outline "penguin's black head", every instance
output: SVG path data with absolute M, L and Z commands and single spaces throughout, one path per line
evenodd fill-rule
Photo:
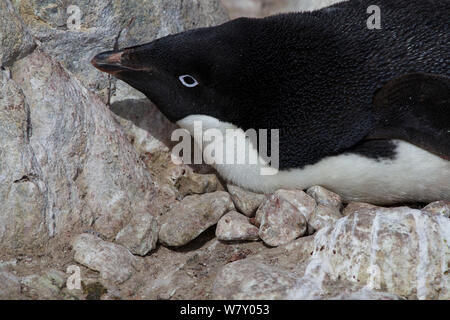
M 248 33 L 253 25 L 252 19 L 238 19 L 216 27 L 198 29 L 158 39 L 150 43 L 121 50 L 101 53 L 92 59 L 92 64 L 102 71 L 109 73 L 122 80 L 142 92 L 157 105 L 160 110 L 173 122 L 180 120 L 187 116 L 197 114 L 212 116 L 223 120 L 232 121 L 239 117 L 239 110 L 243 105 L 250 87 L 257 79 L 249 75 L 254 73 L 249 68 L 250 51 L 247 49 L 251 46 L 252 36 Z

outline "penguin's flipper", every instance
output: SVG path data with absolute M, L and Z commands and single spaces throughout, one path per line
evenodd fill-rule
M 376 92 L 374 99 L 374 109 L 377 125 L 374 131 L 369 134 L 368 139 L 400 139 L 418 146 L 443 158 L 450 160 L 450 78 L 446 76 L 421 73 L 414 73 L 401 76 L 389 82 Z

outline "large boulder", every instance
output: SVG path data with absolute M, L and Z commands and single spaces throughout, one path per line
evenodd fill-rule
M 450 233 L 450 219 L 440 215 L 428 215 L 421 211 L 405 207 L 393 208 L 375 208 L 360 209 L 337 221 L 334 225 L 323 228 L 313 236 L 300 239 L 286 246 L 263 252 L 242 262 L 229 265 L 219 272 L 214 286 L 217 298 L 272 298 L 335 298 L 336 288 L 342 288 L 342 292 L 349 292 L 340 298 L 352 298 L 365 297 L 371 299 L 383 298 L 384 294 L 378 296 L 372 292 L 387 292 L 392 295 L 410 299 L 439 299 L 448 300 L 450 296 Z M 249 265 L 259 267 L 246 275 Z M 263 284 L 273 279 L 273 288 Z M 330 294 L 320 295 L 324 291 L 331 290 Z M 246 281 L 236 286 L 242 277 Z M 288 280 L 293 278 L 298 279 L 297 283 Z M 369 291 L 356 289 L 363 287 Z M 358 290 L 357 296 L 352 295 Z M 308 292 L 314 293 L 308 296 Z
M 136 212 L 146 211 L 156 193 L 152 178 L 145 165 L 103 102 L 89 91 L 57 62 L 39 50 L 35 50 L 32 54 L 17 62 L 12 69 L 12 79 L 6 71 L 1 74 L 2 89 L 0 95 L 0 131 L 1 139 L 0 166 L 2 170 L 0 189 L 0 230 L 1 246 L 12 249 L 43 244 L 48 238 L 64 231 L 70 231 L 76 227 L 91 227 L 108 238 L 114 237 L 125 225 Z

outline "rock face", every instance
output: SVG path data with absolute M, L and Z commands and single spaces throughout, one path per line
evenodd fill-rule
M 100 276 L 104 279 L 110 279 L 118 283 L 122 283 L 129 279 L 136 271 L 137 261 L 135 257 L 124 247 L 105 241 L 91 234 L 81 234 L 74 238 L 72 245 L 75 252 L 74 259 L 77 262 L 93 270 L 100 272 Z
M 35 44 L 33 38 L 25 27 L 22 21 L 15 11 L 10 1 L 11 0 L 2 0 L 0 3 L 0 66 L 10 66 L 15 61 L 27 55 L 35 48 Z
M 212 193 L 208 193 L 203 195 L 195 195 L 189 196 L 184 199 L 164 216 L 162 222 L 159 234 L 159 241 L 163 244 L 169 246 L 182 246 L 188 243 L 194 239 L 204 231 L 210 227 L 216 224 L 223 215 L 228 212 L 235 209 L 233 203 L 229 194 L 222 191 Z
M 113 89 L 116 80 L 110 80 L 106 73 L 101 73 L 90 65 L 91 60 L 98 52 L 112 50 L 114 46 L 127 47 L 152 41 L 156 38 L 188 29 L 216 24 L 227 21 L 226 13 L 217 1 L 140 1 L 136 0 L 126 1 L 115 1 L 105 0 L 93 1 L 83 0 L 71 1 L 65 0 L 56 2 L 51 0 L 38 1 L 30 0 L 14 1 L 18 11 L 23 18 L 31 33 L 39 42 L 42 50 L 63 63 L 64 67 L 77 75 L 88 89 L 103 92 L 103 98 L 105 102 L 110 99 L 113 92 L 109 91 L 110 83 Z M 129 97 L 129 92 L 135 92 L 125 87 L 120 91 L 125 91 L 123 98 Z M 72 22 L 79 22 L 80 28 L 74 27 Z
M 300 239 L 286 246 L 263 252 L 250 258 L 227 265 L 219 273 L 213 286 L 216 298 L 223 299 L 270 299 L 274 298 L 287 299 L 395 299 L 399 297 L 411 299 L 450 299 L 449 272 L 450 252 L 449 241 L 450 219 L 442 216 L 429 216 L 416 209 L 401 207 L 388 209 L 382 208 L 363 209 L 337 221 L 334 225 L 322 229 L 313 236 Z
M 1 160 L 10 171 L 0 189 L 2 195 L 1 212 L 5 216 L 4 230 L 0 229 L 2 243 L 14 248 L 25 243 L 32 245 L 38 244 L 57 234 L 74 228 L 93 225 L 94 229 L 109 238 L 114 237 L 134 214 L 145 210 L 155 195 L 155 188 L 150 174 L 120 127 L 115 121 L 104 104 L 95 96 L 91 94 L 58 63 L 37 49 L 33 54 L 17 62 L 12 69 L 12 80 L 6 79 L 8 95 L 15 99 L 2 99 L 2 111 L 6 117 L 0 117 L 3 138 L 12 142 L 5 145 L 10 151 L 3 154 Z M 11 80 L 21 87 L 22 94 L 17 89 Z M 17 119 L 12 127 L 10 118 Z
M 428 216 L 417 210 L 405 207 L 398 208 L 374 208 L 362 209 L 338 220 L 334 225 L 321 229 L 313 237 L 302 238 L 287 246 L 260 255 L 257 260 L 295 273 L 300 277 L 322 281 L 344 281 L 374 290 L 379 290 L 410 299 L 448 299 L 450 294 L 449 289 L 449 270 L 450 252 L 449 241 L 450 219 L 442 216 Z
M 257 240 L 259 239 L 258 232 L 259 232 L 258 228 L 250 223 L 249 218 L 235 211 L 231 211 L 223 216 L 219 221 L 216 228 L 216 236 L 219 240 L 230 241 L 236 241 Z
M 368 299 L 379 300 L 392 300 L 399 299 L 397 295 L 381 292 L 373 291 L 358 285 L 349 283 L 345 284 L 333 281 L 329 281 L 323 284 L 312 279 L 304 278 L 300 278 L 294 273 L 248 259 L 229 264 L 222 269 L 215 280 L 213 287 L 213 299 L 230 300 L 251 300 L 256 299 L 260 300 L 313 299 L 339 299 L 364 300 Z
M 30 145 L 31 129 L 29 116 L 30 110 L 23 94 L 18 85 L 11 79 L 8 71 L 0 71 L 0 135 L 1 139 L 0 150 L 0 245 L 4 250 L 8 247 L 12 250 L 29 246 L 40 246 L 48 237 L 47 229 L 45 225 L 46 217 L 45 210 L 46 206 L 44 193 L 45 183 L 32 173 L 35 160 L 34 151 Z
M 409 298 L 430 299 L 448 299 L 450 295 L 449 287 L 450 281 L 449 272 L 450 250 L 449 240 L 450 220 L 444 217 L 429 217 L 416 210 L 404 207 L 389 209 L 378 208 L 358 212 L 339 220 L 334 226 L 323 229 L 315 236 L 315 247 L 306 271 L 309 276 L 322 277 L 325 273 L 333 279 L 339 278 L 359 283 L 373 289 L 383 290 Z
M 301 200 L 307 199 L 308 196 L 301 191 L 297 192 L 292 192 L 284 190 L 280 190 L 271 195 L 263 205 L 258 209 L 257 219 L 260 224 L 259 237 L 267 244 L 271 246 L 277 246 L 286 244 L 305 234 L 307 230 L 307 222 L 304 215 L 309 216 L 310 212 L 314 209 L 314 201 L 305 205 Z
M 286 298 L 288 291 L 297 280 L 295 274 L 268 266 L 264 264 L 259 264 L 249 263 L 246 259 L 229 264 L 222 269 L 215 280 L 213 287 L 213 299 L 231 299 L 235 300 L 250 299 L 260 300 L 265 299 L 270 300 Z

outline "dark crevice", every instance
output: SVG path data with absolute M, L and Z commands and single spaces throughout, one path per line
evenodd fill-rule
M 29 182 L 30 180 L 29 176 L 25 175 L 23 177 L 19 179 L 14 181 L 14 183 Z
M 29 107 L 27 103 L 26 106 L 26 111 L 27 115 L 26 122 L 26 135 L 27 143 L 29 143 L 32 136 L 32 127 L 31 116 L 31 112 Z
M 31 182 L 37 178 L 37 176 L 36 175 L 31 173 L 32 174 L 28 174 L 21 177 L 21 178 L 14 181 L 12 182 L 14 183 Z

